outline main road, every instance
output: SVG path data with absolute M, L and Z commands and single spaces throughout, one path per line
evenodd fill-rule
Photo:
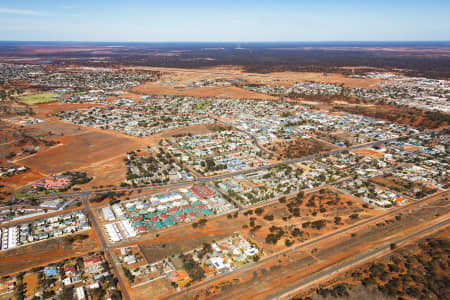
M 404 138 L 417 136 L 424 133 L 424 132 L 401 136 L 383 140 L 376 141 L 364 144 L 356 145 L 310 155 L 295 159 L 286 160 L 265 165 L 260 167 L 238 171 L 221 175 L 208 177 L 201 177 L 195 180 L 172 183 L 164 185 L 141 185 L 133 187 L 128 187 L 114 188 L 90 190 L 74 192 L 58 193 L 36 197 L 34 198 L 43 199 L 52 199 L 60 197 L 66 197 L 89 196 L 93 194 L 109 192 L 123 192 L 141 190 L 151 190 L 157 188 L 174 188 L 199 183 L 205 183 L 224 179 L 254 172 L 266 170 L 281 165 L 299 163 L 311 160 L 320 157 L 341 153 L 347 151 L 351 151 L 369 147 L 373 147 L 379 145 Z M 428 132 L 439 132 L 442 130 L 431 130 Z
M 448 191 L 444 191 L 431 195 L 422 199 L 397 208 L 392 209 L 382 214 L 362 221 L 333 232 L 321 236 L 315 239 L 297 245 L 278 252 L 260 259 L 257 263 L 249 264 L 235 270 L 212 278 L 204 281 L 196 285 L 186 288 L 183 290 L 168 296 L 163 299 L 169 299 L 186 294 L 195 289 L 197 289 L 207 285 L 214 281 L 236 273 L 244 271 L 248 269 L 255 268 L 267 261 L 274 258 L 277 258 L 285 254 L 315 245 L 326 240 L 328 240 L 342 234 L 361 227 L 368 224 L 390 216 L 395 215 L 402 211 L 408 210 L 414 207 L 419 206 L 430 199 L 448 193 Z
M 325 269 L 313 275 L 307 277 L 297 284 L 283 291 L 270 296 L 268 299 L 286 299 L 302 289 L 307 287 L 311 284 L 325 280 L 336 273 L 344 271 L 349 268 L 360 264 L 366 261 L 374 258 L 390 250 L 392 246 L 388 243 L 385 244 L 363 253 L 347 261 L 340 261 L 333 266 Z M 438 229 L 447 227 L 450 223 L 450 219 L 448 218 L 438 223 L 427 227 L 395 241 L 396 245 L 402 244 Z
M 83 195 L 82 199 L 84 206 L 88 213 L 93 227 L 96 232 L 101 244 L 102 250 L 107 258 L 109 262 L 112 266 L 118 279 L 118 282 L 124 299 L 131 300 L 122 277 L 119 272 L 119 268 L 116 263 L 116 262 L 112 256 L 109 251 L 108 245 L 101 230 L 100 226 L 99 226 L 90 206 L 87 195 Z

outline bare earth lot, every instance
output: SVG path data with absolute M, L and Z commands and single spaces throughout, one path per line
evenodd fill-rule
M 65 243 L 62 238 L 52 239 L 25 246 L 8 251 L 0 252 L 0 276 L 8 274 L 12 274 L 18 272 L 34 267 L 45 265 L 70 257 L 79 256 L 99 249 L 94 232 L 91 231 L 88 239 L 76 241 L 72 244 Z
M 162 78 L 169 79 L 173 82 L 190 83 L 204 79 L 224 78 L 242 78 L 247 80 L 251 83 L 286 86 L 290 87 L 297 82 L 306 81 L 311 81 L 335 84 L 344 84 L 344 86 L 354 88 L 367 88 L 372 87 L 381 81 L 379 79 L 357 78 L 353 78 L 340 74 L 335 73 L 307 72 L 275 72 L 263 74 L 245 72 L 242 67 L 230 66 L 215 67 L 196 69 L 158 68 L 150 68 L 144 67 L 139 69 L 150 69 L 170 73 Z M 158 91 L 157 87 L 161 85 L 157 84 L 153 86 L 155 92 Z M 162 86 L 161 91 L 168 91 Z M 135 91 L 141 91 L 139 88 Z
M 210 243 L 215 240 L 219 240 L 239 231 L 246 218 L 244 217 L 237 220 L 229 221 L 225 215 L 212 220 L 208 221 L 204 227 L 195 229 L 189 224 L 182 228 L 176 228 L 165 233 L 161 233 L 157 238 L 147 240 L 140 243 L 141 250 L 149 263 L 155 262 L 173 255 L 177 255 L 183 252 L 191 250 L 202 246 L 203 243 Z
M 167 95 L 184 96 L 206 97 L 229 98 L 251 98 L 270 99 L 274 99 L 274 97 L 262 94 L 232 86 L 222 87 L 210 87 L 210 86 L 198 88 L 191 88 L 187 87 L 182 89 L 176 89 L 172 87 L 159 83 L 155 83 L 147 83 L 141 86 L 134 88 L 133 91 L 140 93 L 152 95 L 153 94 Z
M 72 136 L 66 136 L 63 140 L 62 145 L 37 154 L 21 161 L 26 165 L 32 166 L 50 173 L 55 173 L 77 169 L 86 165 L 101 161 L 134 149 L 139 145 L 129 139 L 116 136 L 106 133 L 91 131 Z
M 276 141 L 265 147 L 270 150 L 270 151 L 279 155 L 283 159 L 287 159 L 298 158 L 318 153 L 333 150 L 339 147 L 333 145 L 316 139 L 310 138 L 295 138 L 288 141 Z

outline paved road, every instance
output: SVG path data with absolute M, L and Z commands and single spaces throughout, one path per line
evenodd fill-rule
M 254 268 L 270 259 L 277 258 L 287 253 L 299 250 L 316 244 L 325 240 L 333 238 L 341 234 L 373 222 L 391 215 L 397 214 L 401 211 L 409 209 L 416 206 L 420 205 L 431 198 L 441 194 L 447 193 L 447 191 L 443 191 L 438 194 L 435 194 L 412 203 L 396 208 L 392 209 L 381 215 L 376 216 L 357 223 L 325 235 L 319 237 L 319 238 L 312 240 L 306 242 L 286 249 L 261 259 L 256 263 L 246 265 L 241 268 L 225 274 L 216 276 L 216 277 L 204 281 L 196 285 L 192 286 L 174 294 L 162 299 L 169 299 L 186 294 L 195 289 L 197 289 L 207 285 L 214 281 L 233 274 L 244 271 L 251 268 Z
M 88 199 L 85 195 L 82 199 L 84 206 L 88 213 L 94 229 L 99 237 L 101 244 L 102 250 L 115 271 L 116 277 L 118 278 L 118 282 L 124 299 L 129 300 L 131 299 L 129 295 L 122 277 L 120 275 L 118 267 L 115 261 L 109 251 L 108 245 L 93 213 L 89 203 Z
M 34 198 L 43 199 L 51 199 L 59 197 L 72 197 L 90 195 L 98 193 L 102 193 L 111 191 L 115 192 L 143 190 L 147 190 L 157 188 L 174 188 L 197 183 L 205 183 L 217 180 L 220 180 L 249 173 L 256 172 L 264 170 L 281 165 L 298 163 L 308 161 L 320 157 L 337 154 L 346 151 L 350 151 L 379 145 L 402 138 L 409 137 L 416 137 L 424 132 L 420 133 L 377 141 L 364 144 L 341 148 L 326 152 L 311 155 L 296 159 L 286 160 L 256 168 L 243 170 L 222 175 L 207 177 L 202 177 L 195 180 L 179 182 L 163 185 L 143 185 L 135 187 L 113 188 L 92 190 L 76 192 L 58 193 L 36 197 Z M 432 132 L 434 131 L 439 132 L 443 130 L 431 130 L 428 132 Z
M 358 256 L 347 261 L 341 261 L 337 264 L 330 268 L 323 270 L 318 273 L 308 277 L 304 279 L 296 285 L 276 294 L 272 295 L 265 299 L 283 299 L 289 296 L 301 289 L 319 280 L 324 279 L 328 277 L 334 273 L 353 266 L 372 258 L 377 255 L 381 254 L 385 251 L 390 249 L 390 242 L 374 249 L 364 253 Z M 447 219 L 439 223 L 428 227 L 405 237 L 401 239 L 391 241 L 398 245 L 409 241 L 425 234 L 429 232 L 439 228 L 448 226 L 450 223 L 450 219 Z
M 248 170 L 244 170 L 222 175 L 204 178 L 199 178 L 196 180 L 174 183 L 163 186 L 148 185 L 131 188 L 122 188 L 84 191 L 54 194 L 38 197 L 36 198 L 47 199 L 58 197 L 80 197 L 82 200 L 92 222 L 93 226 L 99 237 L 103 251 L 112 265 L 118 277 L 120 287 L 123 293 L 125 299 L 129 300 L 130 298 L 124 284 L 122 277 L 119 275 L 118 268 L 109 251 L 108 244 L 105 239 L 90 206 L 88 199 L 93 194 L 112 191 L 117 192 L 139 190 L 145 190 L 157 188 L 167 188 L 183 186 L 200 182 L 204 183 L 236 176 L 249 173 L 265 170 L 277 166 L 302 162 L 314 159 L 318 157 L 340 153 L 344 151 L 349 151 L 374 146 L 399 139 L 399 137 L 345 148 L 342 148 L 318 154 L 311 155 L 297 159 L 287 160 Z M 311 245 L 366 224 L 373 221 L 396 213 L 400 210 L 406 209 L 412 205 L 417 205 L 428 199 L 426 198 L 421 200 L 390 211 L 384 214 L 364 221 L 345 228 L 333 233 L 323 236 L 319 238 L 285 250 L 268 257 L 263 258 L 259 263 L 263 262 L 275 256 L 279 256 L 285 253 L 303 248 Z M 189 292 L 191 289 L 200 287 L 209 283 L 209 280 L 198 285 L 184 290 L 169 297 L 170 298 L 180 294 Z M 216 280 L 222 276 L 227 276 L 234 272 L 241 272 L 248 268 L 255 267 L 255 264 L 251 264 L 230 273 L 216 277 L 210 280 Z M 409 137 L 419 135 L 414 134 Z
M 233 126 L 232 122 L 225 122 L 217 118 L 212 117 L 216 120 L 216 121 L 226 125 L 229 126 L 233 127 L 238 131 L 243 133 L 251 137 L 257 148 L 261 150 L 261 151 L 270 155 L 271 154 L 273 154 L 260 145 L 258 140 L 256 136 L 246 131 Z

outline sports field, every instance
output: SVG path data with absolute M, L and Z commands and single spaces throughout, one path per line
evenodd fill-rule
M 27 104 L 30 105 L 36 104 L 47 103 L 51 102 L 58 101 L 58 95 L 53 93 L 40 93 L 42 94 L 37 94 L 24 96 L 19 98 L 21 103 Z

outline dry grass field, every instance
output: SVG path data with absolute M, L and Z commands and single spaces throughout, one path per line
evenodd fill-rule
M 70 136 L 65 136 L 62 140 L 62 144 L 49 150 L 40 152 L 33 156 L 25 158 L 21 162 L 28 166 L 34 167 L 49 173 L 57 173 L 69 170 L 77 169 L 90 164 L 99 162 L 135 149 L 139 144 L 134 144 L 128 139 L 124 137 L 119 137 L 106 133 L 92 131 Z

